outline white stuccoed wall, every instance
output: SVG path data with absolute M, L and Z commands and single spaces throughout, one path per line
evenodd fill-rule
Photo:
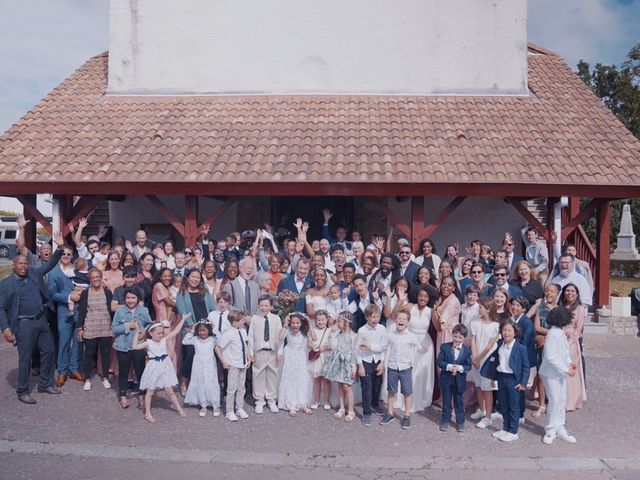
M 527 94 L 526 33 L 526 0 L 179 0 L 111 0 L 109 78 L 109 93 L 156 94 L 230 94 L 236 93 L 384 94 Z

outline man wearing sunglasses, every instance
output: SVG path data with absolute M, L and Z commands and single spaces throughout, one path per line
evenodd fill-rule
M 508 231 L 505 235 L 502 245 L 503 250 L 507 251 L 507 267 L 509 272 L 515 264 L 519 261 L 524 260 L 523 257 L 514 252 L 515 244 L 513 238 Z
M 494 291 L 498 288 L 506 290 L 510 299 L 516 297 L 523 296 L 522 290 L 517 286 L 509 283 L 509 270 L 503 265 L 498 266 L 494 267 L 493 276 L 492 275 L 493 281 L 490 280 L 490 282 L 493 286 L 489 288 L 488 295 L 492 296 Z

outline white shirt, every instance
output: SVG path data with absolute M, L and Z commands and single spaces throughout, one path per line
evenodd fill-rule
M 497 368 L 497 372 L 512 374 L 513 372 L 509 365 L 510 358 L 515 340 L 514 338 L 509 344 L 503 343 L 500 348 L 498 352 L 499 358 L 499 364 Z
M 396 370 L 405 370 L 412 367 L 415 350 L 419 345 L 418 337 L 406 328 L 402 333 L 396 329 L 390 330 L 387 336 L 388 346 L 386 360 L 387 367 Z
M 373 363 L 383 360 L 384 352 L 386 351 L 388 343 L 386 330 L 384 326 L 378 324 L 373 328 L 367 323 L 358 330 L 356 345 L 357 352 L 356 355 L 357 364 L 361 366 L 364 362 Z M 369 350 L 363 350 L 359 347 L 364 344 L 369 345 Z
M 569 352 L 569 347 L 567 338 L 563 330 L 557 327 L 552 327 L 546 335 L 542 363 L 540 369 L 540 375 L 547 378 L 562 379 L 569 372 L 572 361 Z
M 453 367 L 456 366 L 457 368 L 457 373 L 464 373 L 464 368 L 462 365 L 452 364 L 448 364 L 446 368 L 447 371 L 453 371 Z M 454 360 L 457 360 L 460 354 L 463 347 L 462 343 L 459 348 L 455 347 L 455 345 L 452 345 L 452 348 L 454 356 Z
M 582 275 L 574 270 L 563 276 L 560 274 L 552 278 L 552 280 L 548 283 L 557 283 L 562 289 L 566 284 L 572 283 L 576 285 L 580 298 L 582 304 L 590 306 L 592 305 L 592 299 L 593 293 L 586 278 Z
M 248 344 L 248 339 L 247 334 L 244 328 L 237 329 L 233 327 L 231 327 L 224 330 L 218 343 L 221 349 L 223 357 L 227 363 L 236 368 L 246 368 L 250 351 Z M 242 342 L 244 342 L 245 348 L 245 360 L 243 364 Z
M 208 321 L 213 324 L 214 331 L 216 331 L 220 334 L 224 333 L 231 325 L 228 320 L 228 316 L 229 310 L 222 311 L 214 310 L 209 313 L 208 317 Z
M 297 277 L 294 278 L 296 286 L 298 292 L 303 293 L 304 281 L 305 280 L 299 281 Z

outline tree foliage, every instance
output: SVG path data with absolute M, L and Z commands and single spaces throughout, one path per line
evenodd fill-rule
M 592 68 L 589 63 L 582 60 L 577 64 L 578 74 L 585 84 L 601 98 L 603 102 L 630 131 L 636 138 L 640 139 L 640 42 L 628 52 L 626 59 L 620 66 L 597 64 Z M 615 245 L 621 217 L 623 203 L 629 203 L 632 211 L 635 234 L 640 234 L 640 199 L 632 199 L 630 200 L 612 202 L 611 235 L 611 243 Z M 596 237 L 596 224 L 595 213 L 582 224 L 591 241 L 595 243 Z M 586 198 L 582 200 L 583 206 L 591 200 Z

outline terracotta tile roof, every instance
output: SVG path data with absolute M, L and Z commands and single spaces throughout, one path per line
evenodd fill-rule
M 105 96 L 108 58 L 106 52 L 89 60 L 0 137 L 0 184 L 114 182 L 301 182 L 444 183 L 485 184 L 493 183 L 606 185 L 640 187 L 640 144 L 584 85 L 559 56 L 533 46 L 528 59 L 530 96 L 420 96 Z

